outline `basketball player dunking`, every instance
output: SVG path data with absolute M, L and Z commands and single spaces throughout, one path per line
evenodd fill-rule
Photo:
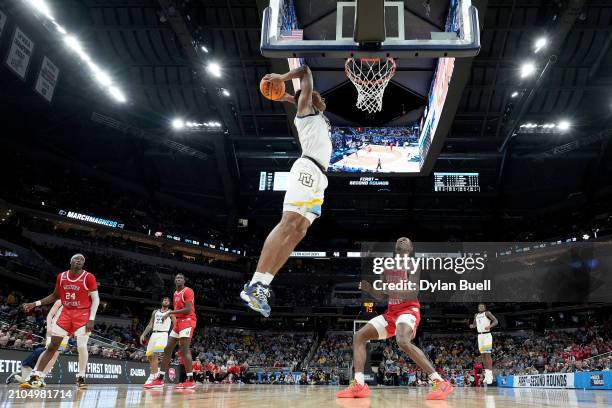
M 163 313 L 163 321 L 171 315 L 176 317 L 168 342 L 165 348 L 160 370 L 156 378 L 145 385 L 144 388 L 163 388 L 164 382 L 165 374 L 169 367 L 173 352 L 178 342 L 181 354 L 183 356 L 185 369 L 187 378 L 184 382 L 177 385 L 176 389 L 194 389 L 196 384 L 193 377 L 192 366 L 192 359 L 190 347 L 191 343 L 191 339 L 195 330 L 197 321 L 196 319 L 194 299 L 194 291 L 185 285 L 185 278 L 183 274 L 179 273 L 175 277 L 176 290 L 173 296 L 173 304 L 174 310 L 168 310 Z
M 257 267 L 251 281 L 245 285 L 240 296 L 247 306 L 266 317 L 270 316 L 271 308 L 269 302 L 270 294 L 270 285 L 274 277 L 285 263 L 299 242 L 303 239 L 314 220 L 321 215 L 321 210 L 328 181 L 325 173 L 330 163 L 332 148 L 330 133 L 330 123 L 323 113 L 326 108 L 325 102 L 318 92 L 314 91 L 312 74 L 308 66 L 302 66 L 284 74 L 268 74 L 263 79 L 278 83 L 300 78 L 300 88 L 293 97 L 288 93 L 280 100 L 297 104 L 297 113 L 294 121 L 302 150 L 302 156 L 295 161 L 290 171 L 287 190 L 284 198 L 282 218 L 278 225 L 270 232 L 264 243 Z
M 371 340 L 382 339 L 395 336 L 398 345 L 429 377 L 433 384 L 433 389 L 425 398 L 429 400 L 443 400 L 454 391 L 452 385 L 441 377 L 423 351 L 412 342 L 415 336 L 420 320 L 420 304 L 417 298 L 418 291 L 397 291 L 375 290 L 371 284 L 365 280 L 360 283 L 360 288 L 376 298 L 388 297 L 388 306 L 385 313 L 370 320 L 367 324 L 354 334 L 353 343 L 353 362 L 355 373 L 355 378 L 348 388 L 337 393 L 337 398 L 366 398 L 370 396 L 371 392 L 364 378 L 364 372 L 366 357 L 366 343 Z M 407 280 L 418 283 L 420 276 L 420 270 L 413 272 L 406 270 L 387 270 L 382 273 L 386 283 L 399 283 Z M 397 256 L 411 255 L 413 251 L 413 244 L 408 238 L 402 237 L 396 241 L 395 250 Z
M 476 328 L 478 332 L 478 344 L 479 350 L 483 358 L 483 362 L 485 374 L 484 382 L 490 385 L 493 381 L 493 377 L 492 368 L 493 364 L 491 355 L 493 340 L 490 331 L 493 327 L 497 326 L 498 321 L 493 314 L 486 309 L 486 305 L 483 303 L 478 304 L 478 313 L 475 314 L 474 323 L 470 323 L 470 328 Z
M 150 375 L 145 385 L 151 383 L 157 375 L 159 370 L 158 365 L 159 355 L 164 352 L 168 342 L 168 334 L 172 324 L 176 324 L 176 319 L 174 315 L 169 315 L 170 318 L 166 318 L 166 313 L 169 309 L 170 301 L 169 297 L 162 298 L 161 308 L 153 311 L 149 322 L 140 337 L 141 344 L 145 344 L 148 333 L 152 332 L 147 344 L 146 355 L 150 362 Z
M 85 377 L 88 358 L 87 344 L 95 323 L 95 318 L 99 304 L 99 299 L 96 280 L 93 274 L 83 269 L 85 258 L 82 254 L 74 254 L 70 261 L 70 269 L 58 275 L 53 293 L 46 297 L 33 303 L 27 303 L 23 305 L 23 309 L 28 312 L 35 307 L 52 303 L 59 299 L 62 303 L 62 308 L 51 330 L 51 339 L 46 349 L 40 357 L 32 374 L 26 383 L 21 384 L 22 388 L 37 388 L 43 385 L 42 380 L 45 369 L 67 337 L 73 335 L 77 338 L 78 362 L 79 371 L 77 375 L 76 381 L 78 388 L 86 388 Z

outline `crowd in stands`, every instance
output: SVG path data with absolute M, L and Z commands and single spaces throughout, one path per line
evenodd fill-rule
M 50 307 L 49 305 L 37 308 L 27 315 L 19 309 L 20 305 L 29 300 L 24 297 L 20 292 L 3 288 L 0 294 L 0 348 L 6 348 L 30 350 L 45 343 L 46 332 L 46 317 Z M 116 325 L 108 325 L 104 323 L 97 323 L 89 348 L 90 355 L 111 358 L 128 358 L 133 355 L 136 347 L 135 334 L 140 330 L 140 326 L 136 327 L 124 327 Z M 76 354 L 76 342 L 70 338 L 66 354 Z
M 174 287 L 173 276 L 180 272 L 186 275 L 188 283 L 200 297 L 202 305 L 220 308 L 230 305 L 238 306 L 242 304 L 238 296 L 243 287 L 245 278 L 220 277 L 211 272 L 191 272 L 178 268 L 141 262 L 135 259 L 118 256 L 105 250 L 101 247 L 86 251 L 76 248 L 67 248 L 62 246 L 37 244 L 30 242 L 20 242 L 21 245 L 27 245 L 45 260 L 50 267 L 42 271 L 36 271 L 35 275 L 41 274 L 41 279 L 50 285 L 54 283 L 57 272 L 68 269 L 70 257 L 77 252 L 83 252 L 86 257 L 85 269 L 94 273 L 103 293 L 112 293 L 114 289 L 120 289 L 122 295 L 152 299 L 170 295 Z M 299 287 L 276 286 L 274 292 L 274 305 L 299 306 L 326 305 L 331 297 L 324 286 L 307 285 Z M 17 268 L 28 269 L 23 265 L 19 265 L 20 259 L 0 260 L 0 265 L 10 263 L 12 271 Z M 295 264 L 296 272 L 302 270 L 299 264 Z
M 498 336 L 496 346 L 496 366 L 503 372 L 509 374 L 532 374 L 540 372 L 546 373 L 603 370 L 612 370 L 612 356 L 594 359 L 592 357 L 612 352 L 612 319 L 608 319 L 601 326 L 593 327 L 579 328 L 575 330 L 549 330 L 540 336 L 518 337 Z
M 315 367 L 338 367 L 343 368 L 348 367 L 352 359 L 352 335 L 341 333 L 328 332 L 322 341 L 310 362 L 310 366 Z
M 151 256 L 172 259 L 183 262 L 193 263 L 236 271 L 244 271 L 249 269 L 249 258 L 240 258 L 228 260 L 210 253 L 199 253 L 183 252 L 172 249 L 163 244 L 168 241 L 165 235 L 157 236 L 154 231 L 146 237 L 153 241 L 145 242 L 141 239 L 130 239 L 130 235 L 119 236 L 111 234 L 107 231 L 95 230 L 86 230 L 75 228 L 71 228 L 67 225 L 62 225 L 38 219 L 33 219 L 25 215 L 18 218 L 18 222 L 23 231 L 31 231 L 79 242 L 81 245 L 93 248 L 110 248 L 124 250 Z M 9 234 L 11 239 L 22 242 L 21 229 L 16 229 L 13 233 Z M 4 226 L 2 232 L 7 233 L 7 226 Z
M 605 354 L 612 352 L 612 318 L 604 321 L 579 323 L 580 328 L 548 328 L 542 333 L 525 331 L 512 334 L 495 332 L 493 357 L 496 372 L 502 374 L 523 374 L 601 370 L 612 370 L 612 357 Z M 298 371 L 313 346 L 313 335 L 264 332 L 246 332 L 234 329 L 206 327 L 195 335 L 193 345 L 194 355 L 203 363 L 216 367 L 212 381 L 224 380 L 231 367 L 285 367 Z M 174 287 L 173 276 L 178 270 L 163 270 L 132 260 L 93 252 L 87 253 L 86 269 L 90 266 L 102 287 L 128 289 L 152 299 L 171 294 Z M 137 340 L 149 318 L 139 309 L 131 310 L 128 306 L 103 299 L 100 313 L 130 319 L 131 324 L 119 325 L 98 321 L 89 352 L 94 356 L 145 361 L 144 348 Z M 0 347 L 22 349 L 30 349 L 41 342 L 45 335 L 45 319 L 48 307 L 37 308 L 27 316 L 17 308 L 26 300 L 21 292 L 6 284 L 0 285 Z M 420 338 L 419 343 L 440 371 L 458 384 L 475 385 L 481 384 L 475 334 L 470 335 Z M 334 382 L 333 368 L 340 378 L 350 365 L 352 357 L 352 335 L 330 331 L 323 338 L 306 366 L 306 383 Z M 428 378 L 398 348 L 394 340 L 372 343 L 381 362 L 377 374 L 382 384 L 425 384 Z M 238 294 L 244 282 L 237 279 L 221 278 L 203 273 L 186 273 L 189 284 L 203 298 L 202 303 L 222 307 L 239 303 Z M 284 305 L 320 305 L 326 302 L 329 292 L 323 284 L 277 289 L 277 301 Z M 66 248 L 37 246 L 35 250 L 57 268 L 65 267 L 74 251 Z M 282 382 L 276 371 L 272 379 L 269 374 L 266 381 Z M 74 344 L 66 352 L 75 353 Z M 50 287 L 55 280 L 48 281 Z M 0 265 L 5 265 L 5 258 Z
M 543 333 L 525 332 L 518 335 L 503 334 L 499 333 L 494 335 L 493 361 L 496 372 L 503 375 L 517 375 L 562 372 L 612 370 L 612 349 L 612 318 L 596 326 L 565 330 L 547 330 Z M 482 367 L 474 333 L 456 336 L 430 337 L 419 341 L 420 346 L 441 373 L 459 385 L 469 386 L 482 384 Z M 394 339 L 388 339 L 384 341 L 371 342 L 373 360 L 380 359 L 380 363 L 377 373 L 379 383 L 394 385 L 427 385 L 427 376 L 399 349 Z M 310 362 L 308 367 L 349 367 L 352 357 L 352 335 L 347 333 L 328 332 Z
M 0 197 L 10 202 L 24 206 L 56 212 L 60 209 L 75 211 L 119 222 L 127 229 L 146 233 L 150 230 L 180 235 L 188 235 L 194 239 L 232 247 L 236 246 L 227 235 L 211 227 L 211 220 L 201 216 L 196 216 L 192 210 L 167 200 L 163 201 L 156 195 L 149 192 L 141 191 L 127 183 L 121 184 L 107 178 L 109 176 L 92 171 L 90 175 L 84 175 L 83 170 L 64 165 L 58 167 L 36 161 L 24 154 L 19 160 L 14 160 L 11 172 L 15 177 L 10 177 Z
M 252 332 L 234 329 L 207 327 L 199 329 L 193 337 L 192 348 L 194 356 L 207 363 L 217 365 L 221 368 L 236 365 L 298 369 L 314 343 L 312 333 L 296 333 Z M 43 343 L 46 332 L 46 317 L 50 306 L 37 307 L 28 315 L 19 310 L 19 306 L 28 300 L 20 292 L 3 288 L 0 294 L 0 347 L 31 350 L 35 345 Z M 133 316 L 131 325 L 108 324 L 103 321 L 97 321 L 90 345 L 90 355 L 97 356 L 145 361 L 144 345 L 139 344 L 139 336 L 143 329 L 143 321 Z M 71 343 L 67 353 L 76 353 L 75 344 Z M 124 310 L 124 316 L 128 318 L 132 314 Z
M 193 342 L 193 352 L 203 361 L 212 362 L 216 364 L 224 364 L 228 361 L 233 361 L 241 364 L 245 363 L 249 366 L 276 367 L 288 367 L 292 370 L 298 369 L 313 344 L 313 334 L 296 333 L 254 332 L 225 328 L 205 328 L 203 335 L 195 336 Z
M 343 380 L 352 357 L 352 334 L 330 331 L 324 336 L 310 360 L 303 366 L 304 361 L 313 346 L 314 339 L 311 333 L 254 332 L 228 328 L 212 327 L 198 330 L 193 339 L 192 347 L 194 358 L 203 365 L 202 374 L 207 381 L 214 382 L 246 381 L 247 368 L 264 368 L 263 375 L 249 377 L 248 381 L 273 384 L 286 383 L 330 384 Z M 493 358 L 497 373 L 506 375 L 603 370 L 612 370 L 612 357 L 606 353 L 612 352 L 612 320 L 608 319 L 600 325 L 577 329 L 549 330 L 542 334 L 525 332 L 520 335 L 496 334 Z M 479 361 L 474 334 L 424 338 L 418 342 L 441 373 L 459 386 L 477 386 L 482 384 L 482 365 Z M 48 306 L 35 309 L 31 314 L 25 315 L 17 307 L 26 300 L 20 292 L 2 287 L 0 295 L 0 347 L 28 350 L 43 342 L 45 334 L 45 319 Z M 95 356 L 146 361 L 143 346 L 138 343 L 138 336 L 142 331 L 142 322 L 134 317 L 132 326 L 121 326 L 97 322 L 89 354 Z M 427 377 L 398 347 L 393 338 L 384 341 L 372 342 L 372 360 L 379 363 L 376 373 L 379 383 L 389 385 L 427 385 Z M 303 372 L 302 378 L 288 377 L 288 372 Z M 66 353 L 77 353 L 72 340 Z M 592 359 L 600 354 L 604 357 Z

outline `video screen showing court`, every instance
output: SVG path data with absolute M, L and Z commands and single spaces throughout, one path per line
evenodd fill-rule
M 331 134 L 333 150 L 329 171 L 333 172 L 356 173 L 411 173 L 420 171 L 421 154 L 418 144 L 420 132 L 418 122 L 410 126 L 402 127 L 332 127 L 332 134 Z

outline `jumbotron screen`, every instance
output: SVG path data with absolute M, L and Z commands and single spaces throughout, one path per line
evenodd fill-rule
M 332 139 L 333 151 L 329 171 L 333 172 L 354 173 L 414 173 L 420 171 L 421 156 L 418 144 L 420 132 L 417 122 L 411 126 L 403 127 L 332 127 Z

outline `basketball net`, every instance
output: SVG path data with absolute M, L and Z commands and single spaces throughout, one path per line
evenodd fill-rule
M 385 90 L 390 80 L 394 75 L 396 71 L 396 64 L 393 58 L 380 59 L 376 58 L 347 58 L 345 65 L 345 71 L 347 76 L 357 89 L 358 95 L 356 106 L 361 110 L 371 113 L 380 112 L 382 109 L 382 102 Z

